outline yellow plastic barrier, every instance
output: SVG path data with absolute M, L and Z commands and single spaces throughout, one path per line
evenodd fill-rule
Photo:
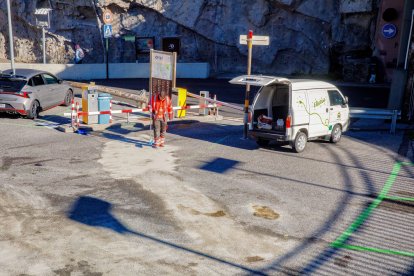
M 84 112 L 88 112 L 88 85 L 83 85 L 82 88 L 82 111 Z M 82 119 L 85 124 L 88 124 L 88 117 L 90 116 L 83 116 Z
M 178 106 L 181 107 L 186 106 L 187 93 L 187 89 L 182 88 L 178 88 Z M 177 112 L 177 116 L 178 118 L 182 118 L 186 116 L 186 110 L 178 110 Z

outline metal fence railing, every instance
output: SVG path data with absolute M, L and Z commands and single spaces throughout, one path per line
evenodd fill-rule
M 350 117 L 352 118 L 369 119 L 378 119 L 391 120 L 390 133 L 395 134 L 397 123 L 397 119 L 401 119 L 401 111 L 397 110 L 384 109 L 362 108 L 351 108 L 350 111 Z

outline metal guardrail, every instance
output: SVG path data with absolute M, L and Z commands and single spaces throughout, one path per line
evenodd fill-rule
M 397 123 L 397 119 L 401 119 L 401 111 L 397 110 L 384 109 L 362 108 L 351 108 L 350 111 L 350 116 L 351 118 L 372 119 L 390 119 L 391 121 L 390 132 L 391 134 L 395 134 Z

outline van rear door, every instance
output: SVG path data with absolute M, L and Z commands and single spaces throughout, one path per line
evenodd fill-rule
M 267 86 L 273 83 L 285 83 L 287 84 L 291 82 L 287 79 L 278 77 L 269 76 L 255 75 L 241 75 L 243 76 L 236 77 L 229 81 L 231 84 L 246 85 L 248 84 L 254 86 Z

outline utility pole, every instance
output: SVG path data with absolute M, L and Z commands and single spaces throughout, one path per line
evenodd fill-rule
M 10 0 L 7 0 L 8 21 L 9 29 L 9 47 L 12 71 L 14 76 L 16 72 L 15 73 L 14 55 L 14 46 L 12 28 L 11 15 Z

